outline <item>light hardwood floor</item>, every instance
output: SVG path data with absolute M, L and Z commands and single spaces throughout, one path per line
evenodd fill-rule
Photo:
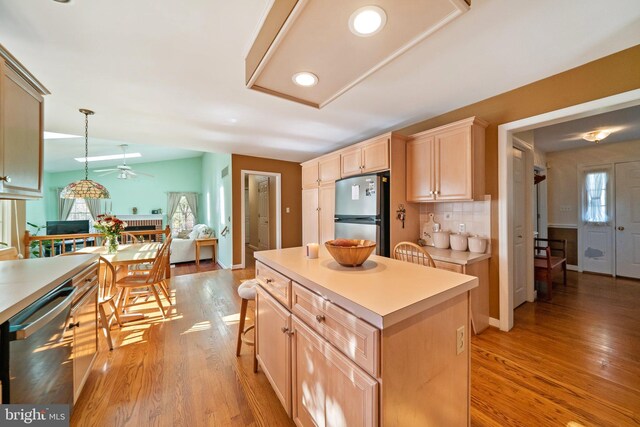
M 472 340 L 472 426 L 566 426 L 570 420 L 588 426 L 640 425 L 640 282 L 569 273 L 568 287 L 557 286 L 552 303 L 528 303 L 516 309 L 516 327 L 508 334 L 491 328 Z M 109 353 L 101 336 L 101 352 L 72 416 L 72 426 L 292 426 L 263 373 L 252 374 L 251 347 L 244 347 L 240 359 L 234 355 L 239 305 L 235 289 L 241 280 L 253 277 L 253 270 L 220 270 L 174 277 L 171 281 L 171 294 L 175 303 L 170 318 L 163 321 L 153 304 L 143 307 L 150 318 L 113 331 L 116 349 Z

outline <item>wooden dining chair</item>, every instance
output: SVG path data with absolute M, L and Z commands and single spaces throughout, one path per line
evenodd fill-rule
M 153 263 L 143 263 L 139 264 L 134 264 L 129 267 L 129 275 L 148 275 L 153 267 Z M 169 265 L 170 261 L 170 250 L 172 238 L 168 237 L 159 249 L 157 253 L 162 253 L 167 258 L 164 260 L 165 264 L 165 269 Z M 162 287 L 163 293 L 169 301 L 169 290 L 168 283 L 165 278 L 162 282 Z
M 126 276 L 116 282 L 116 287 L 121 290 L 120 299 L 118 305 L 118 310 L 123 311 L 127 308 L 137 304 L 127 304 L 132 290 L 146 290 L 153 295 L 163 317 L 166 318 L 166 314 L 158 291 L 164 295 L 170 306 L 171 304 L 170 297 L 165 279 L 165 273 L 167 264 L 169 260 L 169 255 L 170 245 L 164 245 L 159 249 L 151 269 L 148 274 L 136 274 Z
M 100 257 L 98 269 L 98 307 L 101 325 L 107 341 L 110 350 L 113 350 L 113 343 L 111 335 L 111 323 L 114 318 L 120 327 L 122 324 L 116 303 L 116 298 L 118 294 L 118 289 L 116 286 L 116 271 L 113 265 L 104 257 Z M 108 314 L 106 308 L 108 307 Z
M 395 247 L 393 251 L 393 257 L 398 260 L 409 262 L 426 266 L 436 268 L 435 262 L 426 250 L 417 244 L 410 242 L 400 242 Z
M 136 243 L 143 243 L 144 239 L 139 236 L 133 234 L 128 232 L 122 232 L 121 235 L 121 243 L 123 244 Z

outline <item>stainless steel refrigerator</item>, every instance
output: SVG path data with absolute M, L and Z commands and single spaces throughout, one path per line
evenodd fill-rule
M 376 254 L 388 257 L 390 253 L 389 242 L 389 172 L 383 172 L 376 174 L 362 175 L 346 178 L 336 181 L 335 190 L 335 238 L 366 239 L 377 242 Z

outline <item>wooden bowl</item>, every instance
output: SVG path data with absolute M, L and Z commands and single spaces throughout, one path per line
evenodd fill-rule
M 376 248 L 376 242 L 368 240 L 346 239 L 338 239 L 325 242 L 325 247 L 334 259 L 341 265 L 349 267 L 354 267 L 362 265 Z

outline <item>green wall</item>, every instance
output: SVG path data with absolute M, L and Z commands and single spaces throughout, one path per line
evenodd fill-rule
M 184 159 L 134 164 L 133 168 L 138 171 L 150 174 L 155 177 L 138 176 L 138 178 L 125 180 L 118 179 L 116 174 L 98 177 L 96 173 L 89 171 L 89 177 L 105 186 L 110 191 L 111 199 L 105 201 L 107 208 L 116 215 L 131 215 L 133 206 L 138 208 L 138 214 L 151 214 L 151 210 L 160 208 L 165 214 L 164 220 L 166 225 L 167 197 L 167 192 L 192 192 L 201 193 L 202 167 L 202 156 Z M 45 224 L 47 220 L 57 220 L 57 205 L 56 188 L 63 187 L 72 182 L 83 178 L 83 170 L 66 172 L 52 173 L 45 173 L 43 178 L 44 197 L 40 200 L 27 202 L 27 221 L 37 224 Z M 202 201 L 199 199 L 199 221 L 202 217 Z
M 218 262 L 225 268 L 231 268 L 233 252 L 231 222 L 232 215 L 231 174 L 231 154 L 205 153 L 202 158 L 202 187 L 201 192 L 202 206 L 201 213 L 202 221 L 214 229 L 218 238 Z M 222 237 L 220 233 L 225 227 L 229 226 L 229 233 Z M 228 174 L 222 178 L 222 172 L 225 167 L 228 168 Z

